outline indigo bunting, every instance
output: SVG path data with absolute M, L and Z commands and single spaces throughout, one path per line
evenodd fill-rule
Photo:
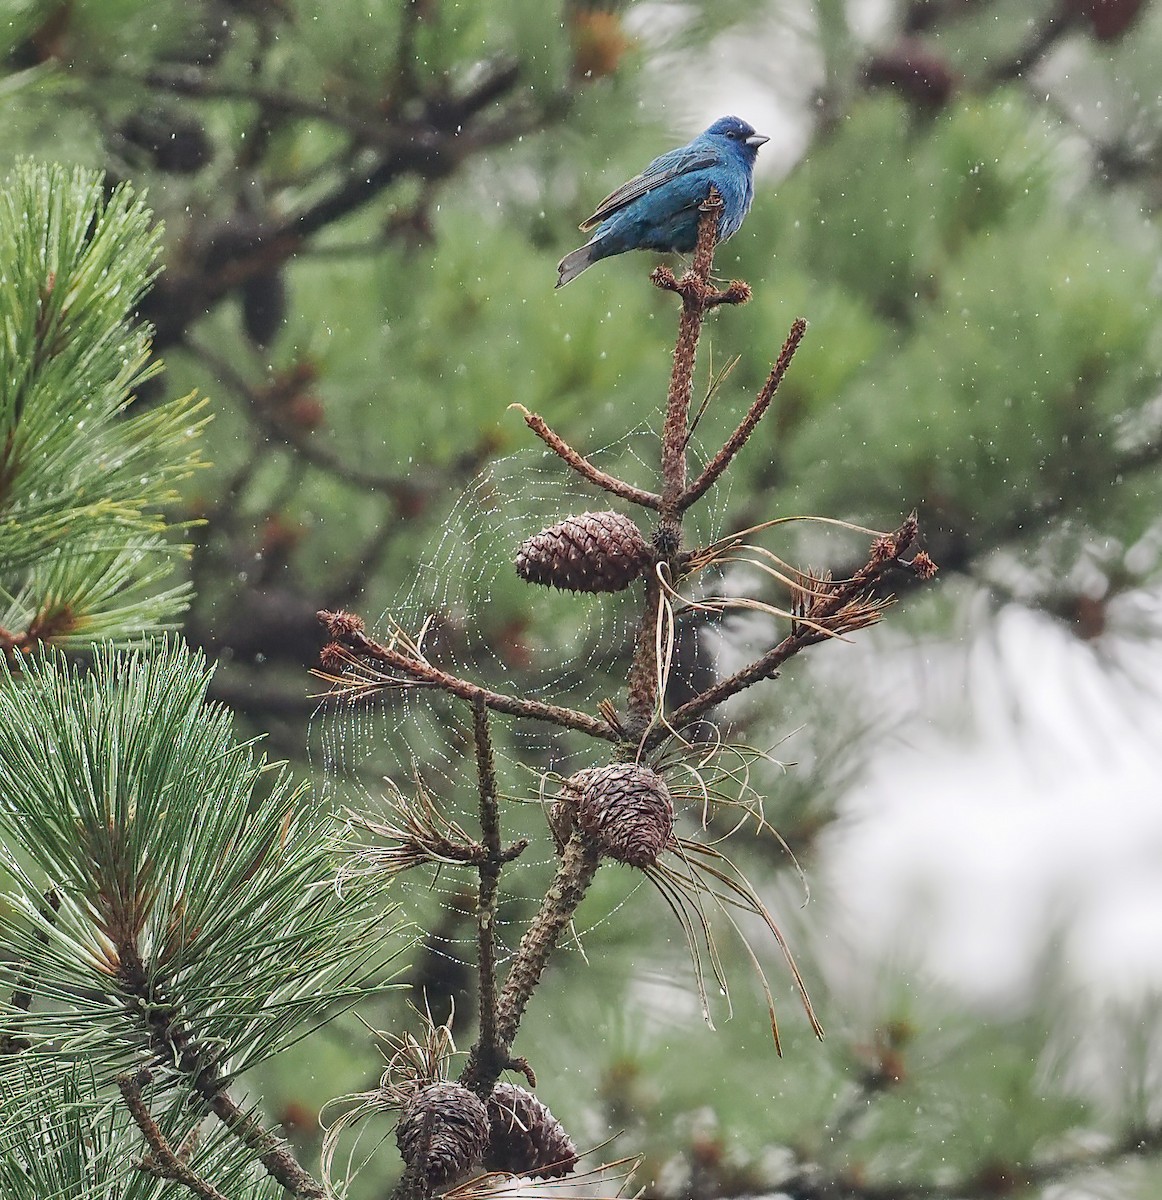
M 724 202 L 717 232 L 720 242 L 736 233 L 751 205 L 753 194 L 752 171 L 759 147 L 770 139 L 756 133 L 752 126 L 735 116 L 722 117 L 685 146 L 667 152 L 652 161 L 645 170 L 616 189 L 579 228 L 583 231 L 598 227 L 589 242 L 566 255 L 558 264 L 558 289 L 600 259 L 635 249 L 688 253 L 695 247 L 701 206 L 713 185 Z

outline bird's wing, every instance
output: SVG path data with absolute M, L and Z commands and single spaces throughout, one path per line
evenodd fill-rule
M 603 200 L 592 215 L 578 227 L 583 231 L 588 231 L 616 212 L 647 193 L 684 174 L 720 163 L 720 156 L 713 147 L 690 145 L 669 152 L 659 157 L 649 164 L 643 172 L 624 183 Z

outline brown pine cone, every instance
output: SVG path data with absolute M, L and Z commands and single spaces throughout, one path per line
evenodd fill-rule
M 485 1169 L 548 1179 L 563 1176 L 573 1171 L 577 1161 L 577 1154 L 572 1141 L 560 1123 L 540 1100 L 521 1087 L 502 1082 L 496 1085 L 488 1100 L 487 1107 L 490 1129 L 489 1142 L 484 1159 Z
M 577 817 L 581 828 L 596 841 L 603 853 L 616 860 L 638 868 L 653 865 L 669 840 L 673 829 L 673 804 L 664 780 L 650 768 L 628 763 L 582 770 L 564 781 L 567 792 L 577 796 Z
M 643 572 L 651 558 L 650 548 L 637 526 L 631 519 L 617 512 L 606 511 L 573 516 L 528 538 L 518 549 L 515 565 L 518 575 L 530 582 L 583 592 L 614 592 L 624 589 Z
M 474 1168 L 482 1159 L 489 1137 L 488 1113 L 484 1105 L 475 1094 L 457 1084 L 442 1082 L 429 1085 L 415 1095 L 404 1110 L 396 1130 L 397 1144 L 406 1165 L 419 1169 L 430 1184 L 440 1186 L 450 1182 Z

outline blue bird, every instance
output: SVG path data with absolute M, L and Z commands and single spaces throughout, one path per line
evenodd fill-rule
M 557 289 L 565 285 L 598 260 L 634 249 L 687 253 L 696 246 L 700 207 L 714 186 L 724 202 L 719 224 L 719 242 L 727 239 L 738 230 L 751 205 L 753 194 L 752 171 L 759 147 L 770 139 L 756 133 L 752 126 L 735 116 L 722 117 L 688 144 L 657 157 L 642 172 L 613 191 L 580 227 L 581 231 L 597 230 L 586 244 L 566 255 L 559 263 Z

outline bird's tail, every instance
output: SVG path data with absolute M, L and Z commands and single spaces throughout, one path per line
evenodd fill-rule
M 558 265 L 559 276 L 555 288 L 560 288 L 570 282 L 597 260 L 591 254 L 593 243 L 587 243 L 564 256 Z

